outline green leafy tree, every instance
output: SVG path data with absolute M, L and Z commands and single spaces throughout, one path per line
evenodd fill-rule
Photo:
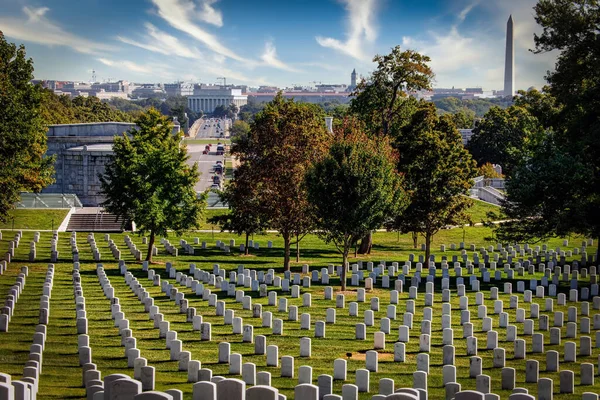
M 346 266 L 350 249 L 360 239 L 371 231 L 381 227 L 383 223 L 398 211 L 404 201 L 400 175 L 395 170 L 395 158 L 388 138 L 370 139 L 362 130 L 353 128 L 348 125 L 336 131 L 336 137 L 325 158 L 315 163 L 307 172 L 306 181 L 308 200 L 314 207 L 317 220 L 317 233 L 326 243 L 333 243 L 342 256 L 341 291 L 346 290 Z
M 475 122 L 475 113 L 468 109 L 462 109 L 452 114 L 451 115 L 452 119 L 456 127 L 460 129 L 468 129 L 472 128 Z
M 245 254 L 248 255 L 249 251 L 249 236 L 264 231 L 267 226 L 260 212 L 260 205 L 259 200 L 254 183 L 248 177 L 248 172 L 249 164 L 242 164 L 234 173 L 234 177 L 227 185 L 223 191 L 219 193 L 221 201 L 229 206 L 229 212 L 225 214 L 211 217 L 208 222 L 214 223 L 220 226 L 222 231 L 228 231 L 237 233 L 239 235 L 245 234 Z
M 411 116 L 417 108 L 418 101 L 408 95 L 412 92 L 431 88 L 431 84 L 434 74 L 429 66 L 430 58 L 415 51 L 409 50 L 402 51 L 399 45 L 392 49 L 391 54 L 375 56 L 373 60 L 377 65 L 376 69 L 367 80 L 363 80 L 358 84 L 350 105 L 350 112 L 358 117 L 365 125 L 367 130 L 372 136 L 383 134 L 394 139 L 398 137 L 403 126 L 410 121 Z M 372 246 L 372 234 L 370 233 L 364 237 L 358 250 L 359 254 L 369 254 Z
M 492 107 L 484 117 L 473 130 L 473 134 L 466 147 L 480 166 L 488 162 L 501 165 L 505 174 L 510 175 L 515 166 L 519 163 L 523 156 L 523 152 L 529 141 L 537 139 L 544 129 L 539 122 L 526 108 L 519 106 L 512 106 L 505 109 L 498 107 Z
M 238 141 L 243 140 L 247 137 L 250 130 L 250 125 L 244 121 L 238 120 L 233 123 L 230 129 L 230 136 L 232 141 L 234 142 Z
M 293 237 L 298 241 L 313 228 L 312 207 L 308 202 L 304 185 L 304 176 L 307 169 L 315 162 L 322 158 L 330 139 L 330 135 L 326 129 L 322 109 L 315 105 L 296 102 L 284 99 L 279 93 L 272 102 L 268 103 L 262 111 L 256 115 L 246 140 L 235 143 L 232 147 L 232 153 L 237 156 L 241 164 L 247 166 L 245 177 L 254 184 L 262 219 L 269 227 L 278 231 L 284 240 L 284 269 L 290 270 L 290 249 Z
M 551 125 L 543 139 L 533 144 L 531 152 L 520 164 L 507 185 L 507 201 L 503 208 L 508 218 L 519 218 L 520 225 L 515 222 L 501 225 L 497 232 L 499 238 L 514 240 L 529 240 L 574 233 L 600 239 L 600 95 L 600 72 L 597 61 L 600 57 L 600 47 L 598 43 L 598 22 L 600 18 L 600 2 L 596 0 L 540 0 L 535 7 L 535 19 L 542 28 L 542 33 L 534 36 L 536 53 L 554 51 L 558 52 L 555 69 L 546 76 L 549 86 L 546 90 L 551 97 L 558 114 L 547 122 L 538 116 L 542 124 Z M 600 249 L 596 256 L 600 257 Z
M 30 82 L 33 77 L 33 61 L 26 58 L 26 52 L 23 45 L 18 47 L 14 44 L 8 43 L 0 30 L 0 194 L 0 222 L 6 221 L 8 213 L 19 199 L 19 193 L 23 191 L 31 191 L 38 192 L 43 188 L 53 182 L 53 158 L 44 156 L 47 149 L 46 140 L 46 134 L 47 128 L 40 114 L 41 92 L 39 87 L 32 86 Z
M 412 120 L 405 128 L 398 146 L 402 151 L 397 169 L 404 176 L 406 189 L 409 195 L 409 206 L 387 227 L 404 232 L 419 232 L 425 237 L 425 258 L 428 263 L 431 250 L 431 240 L 439 230 L 449 225 L 461 224 L 468 220 L 466 212 L 472 205 L 472 200 L 467 196 L 476 174 L 475 163 L 466 149 L 462 146 L 461 137 L 449 116 L 438 117 L 434 105 L 427 103 L 413 115 Z
M 132 129 L 121 137 L 116 137 L 113 147 L 114 154 L 106 167 L 105 174 L 100 176 L 102 194 L 107 198 L 101 205 L 108 211 L 128 221 L 134 221 L 140 233 L 150 235 L 146 260 L 152 262 L 152 250 L 156 235 L 168 237 L 168 231 L 172 230 L 179 234 L 186 230 L 198 227 L 204 211 L 206 196 L 199 196 L 193 189 L 199 178 L 197 164 L 190 166 L 186 163 L 189 158 L 185 145 L 181 144 L 181 134 L 173 134 L 171 121 L 156 110 L 152 109 L 140 116 L 136 123 L 139 129 Z

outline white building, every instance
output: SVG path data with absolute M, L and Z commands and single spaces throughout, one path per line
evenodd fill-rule
M 458 129 L 461 135 L 463 145 L 467 145 L 471 138 L 473 134 L 473 129 Z
M 194 94 L 188 97 L 188 107 L 195 112 L 201 111 L 208 114 L 213 113 L 216 107 L 220 105 L 227 107 L 233 103 L 239 108 L 242 106 L 247 104 L 247 95 L 243 94 L 242 93 L 241 89 L 224 88 L 215 86 L 211 86 L 207 87 L 203 86 L 194 90 Z

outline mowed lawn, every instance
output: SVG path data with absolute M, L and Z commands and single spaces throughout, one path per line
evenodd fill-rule
M 165 280 L 175 284 L 205 321 L 212 323 L 212 342 L 203 341 L 174 303 L 152 283 L 127 251 L 123 234 L 110 234 L 111 238 L 119 247 L 130 271 L 150 294 L 183 343 L 183 349 L 216 375 L 241 378 L 230 374 L 227 364 L 218 364 L 218 342 L 231 342 L 231 351 L 242 355 L 244 362 L 255 362 L 258 371 L 269 371 L 272 375 L 272 384 L 291 400 L 300 365 L 313 366 L 313 384 L 320 374 L 333 374 L 333 361 L 337 358 L 348 359 L 348 377 L 346 382 L 334 381 L 333 393 L 340 394 L 343 383 L 355 383 L 355 370 L 365 367 L 365 352 L 373 349 L 373 334 L 379 330 L 379 320 L 386 316 L 390 298 L 389 289 L 381 288 L 379 279 L 375 289 L 367 293 L 366 303 L 359 303 L 359 317 L 349 317 L 349 303 L 357 300 L 356 287 L 348 287 L 345 309 L 337 309 L 336 323 L 326 325 L 326 339 L 314 338 L 314 322 L 324 321 L 327 308 L 335 308 L 335 300 L 324 300 L 324 285 L 314 283 L 300 292 L 312 294 L 312 307 L 303 307 L 302 298 L 294 298 L 277 288 L 268 288 L 298 307 L 299 321 L 288 321 L 288 314 L 268 305 L 268 300 L 247 288 L 241 288 L 267 311 L 284 321 L 284 336 L 273 335 L 271 328 L 262 328 L 262 321 L 215 287 L 206 285 L 246 324 L 254 325 L 254 335 L 266 335 L 268 345 L 279 345 L 279 356 L 290 355 L 295 357 L 295 379 L 280 378 L 280 367 L 266 367 L 266 355 L 254 355 L 254 344 L 242 343 L 242 335 L 232 335 L 232 327 L 224 324 L 223 318 L 215 316 L 215 309 L 185 286 L 177 284 L 165 273 L 165 262 L 171 262 L 178 271 L 188 274 L 191 262 L 201 269 L 212 272 L 214 264 L 227 271 L 237 270 L 238 265 L 257 270 L 275 269 L 277 275 L 282 276 L 283 241 L 277 234 L 255 235 L 253 239 L 259 243 L 259 249 L 252 249 L 249 257 L 234 250 L 228 254 L 216 248 L 216 240 L 241 242 L 242 237 L 217 231 L 213 233 L 192 233 L 182 236 L 189 243 L 207 241 L 207 249 L 202 250 L 198 244 L 194 255 L 169 256 L 158 242 L 159 253 L 151 267 Z M 60 233 L 59 240 L 60 262 L 55 264 L 54 284 L 50 304 L 50 320 L 40 383 L 40 397 L 46 399 L 82 398 L 81 371 L 78 362 L 72 278 L 73 266 L 69 242 L 70 233 Z M 15 380 L 21 376 L 37 320 L 40 297 L 50 254 L 50 232 L 41 233 L 36 263 L 27 262 L 29 244 L 34 232 L 25 232 L 15 258 L 4 275 L 0 276 L 0 293 L 7 293 L 23 265 L 29 265 L 29 276 L 7 333 L 0 333 L 0 371 L 11 374 Z M 115 290 L 141 353 L 156 370 L 156 389 L 181 389 L 187 399 L 191 397 L 192 384 L 187 382 L 187 373 L 178 371 L 178 363 L 169 359 L 169 353 L 143 306 L 127 285 L 110 253 L 103 234 L 95 233 L 95 239 L 103 258 L 102 264 Z M 111 317 L 109 300 L 102 294 L 86 233 L 77 233 L 77 241 L 80 253 L 82 285 L 85 296 L 93 361 L 104 376 L 114 373 L 133 375 L 133 369 L 128 368 L 120 337 Z M 391 320 L 391 333 L 386 336 L 386 348 L 379 351 L 379 372 L 371 373 L 370 393 L 360 393 L 360 399 L 370 399 L 377 391 L 380 378 L 393 378 L 397 387 L 411 387 L 419 346 L 420 325 L 423 319 L 424 296 L 421 292 L 415 302 L 416 310 L 404 363 L 393 362 L 393 351 L 408 299 L 407 287 L 397 303 L 396 320 Z M 445 395 L 442 383 L 441 273 L 437 277 L 433 313 L 428 398 L 439 399 Z M 398 262 L 402 265 L 411 253 L 417 257 L 424 252 L 413 248 L 410 236 L 391 233 L 375 233 L 372 255 L 355 257 L 349 261 Z M 341 262 L 339 252 L 310 234 L 300 243 L 300 262 L 293 262 L 292 271 L 299 274 L 304 263 L 317 270 Z M 438 266 L 442 256 L 460 255 L 460 251 L 439 252 L 440 245 L 464 242 L 477 248 L 496 244 L 484 238 L 492 236 L 488 227 L 469 227 L 440 231 L 433 244 Z M 469 362 L 460 324 L 459 298 L 456 294 L 454 273 L 451 269 L 452 293 L 452 323 L 456 353 L 457 379 L 464 389 L 475 389 L 475 379 L 469 377 Z M 470 311 L 484 372 L 492 378 L 492 392 L 507 398 L 511 391 L 500 389 L 500 368 L 492 368 L 492 350 L 486 350 L 486 333 L 482 331 L 474 293 L 467 284 Z M 540 361 L 540 376 L 554 379 L 555 399 L 579 398 L 584 391 L 600 391 L 600 382 L 592 387 L 579 385 L 579 364 L 584 361 L 597 365 L 599 350 L 594 348 L 592 357 L 578 357 L 577 363 L 564 363 L 561 355 L 561 370 L 570 369 L 575 372 L 575 395 L 558 395 L 558 373 L 545 373 L 545 355 L 528 353 L 526 358 Z M 489 287 L 482 284 L 489 316 L 493 317 L 500 345 L 506 349 L 506 366 L 517 369 L 517 386 L 528 388 L 531 394 L 537 393 L 536 385 L 524 382 L 525 361 L 513 359 L 513 343 L 506 341 L 506 329 L 498 327 L 498 316 L 493 314 L 493 302 L 487 293 Z M 376 295 L 380 300 L 380 310 L 375 312 L 375 325 L 367 328 L 367 341 L 354 340 L 355 324 L 363 321 L 363 312 L 370 308 L 370 299 Z M 523 323 L 515 323 L 516 309 L 509 309 L 510 296 L 503 294 L 503 282 L 491 282 L 499 287 L 505 311 L 531 350 L 531 336 L 523 336 Z M 561 238 L 547 241 L 549 248 L 571 250 L 581 245 L 582 238 L 571 238 L 566 247 Z M 579 345 L 579 339 L 566 339 L 566 324 L 562 327 L 563 345 L 549 345 L 549 332 L 545 331 L 545 351 L 556 350 L 563 354 L 564 341 L 573 340 Z M 302 337 L 312 338 L 312 357 L 299 358 L 299 344 Z M 311 315 L 311 330 L 300 330 L 300 316 L 303 312 Z M 515 293 L 518 280 L 541 279 L 542 274 L 537 272 L 532 276 L 516 277 L 511 281 Z M 140 235 L 130 235 L 135 244 L 146 253 Z M 519 293 L 519 304 L 529 317 L 529 307 Z M 559 307 L 555 301 L 554 310 L 566 313 L 571 303 Z M 0 248 L 3 253 L 8 247 L 8 235 L 4 235 Z M 339 279 L 334 275 L 329 284 L 339 291 Z M 543 314 L 545 300 L 533 297 Z M 559 291 L 569 291 L 568 282 L 562 282 Z M 177 245 L 180 238 L 170 237 L 170 243 Z M 595 244 L 587 249 L 589 254 L 595 254 Z M 582 285 L 589 285 L 589 278 L 582 280 Z M 272 241 L 272 248 L 267 248 L 267 241 Z M 590 335 L 595 341 L 595 330 Z
M 58 228 L 66 216 L 69 210 L 67 209 L 15 209 L 10 211 L 6 221 L 2 223 L 0 221 L 0 229 L 12 229 L 14 225 L 14 229 L 30 229 L 49 230 Z

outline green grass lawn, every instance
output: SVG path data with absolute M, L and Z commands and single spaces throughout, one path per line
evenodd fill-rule
M 58 228 L 66 216 L 69 210 L 67 209 L 15 209 L 10 211 L 6 222 L 0 224 L 0 229 L 12 229 L 14 220 L 14 229 L 32 229 L 49 230 Z
M 501 220 L 505 216 L 501 212 L 500 207 L 486 202 L 474 199 L 474 205 L 469 209 L 468 213 L 471 218 L 473 223 L 480 223 L 483 221 L 487 220 L 487 212 L 493 212 L 499 215 Z
M 275 234 L 255 235 L 254 240 L 260 243 L 260 250 L 251 249 L 251 256 L 242 256 L 234 249 L 229 255 L 215 248 L 215 241 L 235 239 L 238 246 L 243 238 L 231 233 L 188 233 L 182 237 L 192 244 L 195 237 L 209 244 L 203 251 L 198 244 L 194 255 L 169 256 L 157 241 L 159 253 L 151 267 L 165 280 L 175 284 L 205 321 L 212 323 L 212 341 L 204 342 L 172 301 L 148 280 L 146 274 L 126 250 L 123 234 L 111 234 L 131 272 L 150 294 L 183 343 L 183 351 L 191 351 L 192 359 L 201 361 L 202 367 L 213 369 L 213 375 L 240 378 L 229 374 L 228 366 L 217 362 L 218 342 L 231 342 L 231 352 L 242 354 L 243 362 L 255 362 L 258 371 L 271 371 L 273 385 L 292 400 L 300 365 L 313 366 L 313 384 L 320 374 L 333 374 L 333 361 L 337 358 L 348 359 L 348 378 L 346 382 L 334 381 L 333 392 L 340 395 L 342 383 L 355 383 L 355 370 L 365 368 L 364 353 L 373 348 L 373 335 L 379 328 L 379 320 L 385 316 L 390 297 L 388 289 L 380 288 L 380 278 L 375 289 L 367 294 L 366 303 L 359 303 L 359 317 L 349 317 L 349 303 L 357 300 L 355 287 L 348 287 L 345 309 L 336 309 L 336 323 L 326 325 L 326 339 L 314 338 L 314 323 L 325 319 L 327 308 L 335 308 L 335 300 L 324 300 L 324 286 L 315 283 L 300 292 L 312 294 L 312 307 L 303 307 L 301 298 L 294 298 L 276 288 L 268 288 L 288 300 L 288 305 L 298 306 L 299 321 L 288 321 L 288 314 L 268 305 L 267 298 L 258 297 L 258 293 L 240 287 L 267 311 L 284 321 L 284 336 L 276 336 L 239 303 L 214 287 L 206 285 L 246 324 L 254 325 L 254 335 L 266 335 L 268 345 L 279 345 L 279 356 L 290 355 L 295 357 L 295 379 L 281 378 L 279 368 L 266 366 L 266 356 L 254 354 L 254 344 L 242 343 L 242 336 L 232 334 L 231 326 L 224 325 L 223 318 L 215 316 L 215 310 L 188 288 L 169 279 L 165 271 L 165 262 L 172 262 L 177 271 L 189 274 L 189 263 L 195 263 L 200 270 L 211 271 L 215 263 L 228 272 L 240 265 L 259 270 L 275 269 L 278 276 L 282 275 L 282 239 Z M 50 319 L 39 387 L 40 399 L 83 399 L 85 392 L 81 385 L 81 369 L 78 362 L 69 233 L 60 233 L 58 243 L 61 259 L 56 263 L 50 307 Z M 50 232 L 43 232 L 38 246 L 38 259 L 33 263 L 26 261 L 33 232 L 25 232 L 14 259 L 0 279 L 0 293 L 7 293 L 23 265 L 29 265 L 29 274 L 25 288 L 19 299 L 7 333 L 0 333 L 0 371 L 11 374 L 13 379 L 20 379 L 38 317 L 39 303 L 50 254 Z M 178 362 L 169 361 L 169 353 L 143 306 L 119 274 L 117 261 L 112 258 L 103 234 L 95 233 L 96 242 L 103 256 L 102 264 L 120 302 L 141 353 L 156 370 L 156 390 L 175 388 L 184 391 L 184 398 L 191 398 L 192 383 L 187 383 L 187 373 L 178 371 Z M 77 241 L 80 252 L 82 285 L 85 296 L 93 361 L 104 376 L 119 372 L 133 376 L 133 369 L 128 368 L 118 333 L 110 314 L 110 301 L 105 298 L 96 275 L 96 267 L 85 233 L 78 233 Z M 423 319 L 424 288 L 419 289 L 410 341 L 406 345 L 406 363 L 393 362 L 393 350 L 408 298 L 407 287 L 397 303 L 396 320 L 391 320 L 391 333 L 386 336 L 386 348 L 379 351 L 379 371 L 370 375 L 370 393 L 360 393 L 360 400 L 370 399 L 377 391 L 380 378 L 393 378 L 397 387 L 411 387 L 419 346 L 420 325 Z M 527 358 L 540 361 L 540 376 L 554 379 L 554 398 L 560 400 L 580 398 L 584 391 L 600 392 L 600 380 L 593 386 L 579 386 L 579 364 L 586 361 L 597 366 L 600 349 L 594 346 L 592 357 L 578 357 L 576 363 L 565 363 L 561 356 L 561 370 L 569 369 L 575 373 L 575 394 L 559 394 L 558 373 L 545 373 L 545 355 L 531 353 L 531 336 L 523 336 L 523 324 L 515 322 L 516 310 L 509 308 L 510 296 L 503 294 L 503 281 L 489 284 L 500 286 L 500 297 L 512 324 L 517 326 L 519 337 L 527 342 Z M 438 270 L 433 314 L 428 398 L 444 399 L 442 380 L 442 349 L 440 272 Z M 424 252 L 412 248 L 410 236 L 392 233 L 375 233 L 373 253 L 350 261 L 397 261 L 402 264 L 411 252 L 417 256 Z M 299 272 L 305 263 L 318 270 L 330 264 L 340 265 L 340 257 L 336 250 L 310 234 L 300 244 L 300 262 L 293 262 L 292 271 Z M 492 350 L 486 350 L 486 333 L 482 331 L 474 293 L 467 287 L 467 294 L 475 336 L 478 340 L 478 355 L 483 360 L 483 373 L 491 376 L 493 392 L 506 399 L 511 392 L 500 388 L 500 369 L 492 367 Z M 490 229 L 482 227 L 468 227 L 441 231 L 434 239 L 433 246 L 437 262 L 444 256 L 460 255 L 459 251 L 438 252 L 440 244 L 458 243 L 464 241 L 477 247 L 496 243 L 484 239 L 490 235 Z M 463 390 L 475 388 L 475 379 L 469 377 L 469 362 L 460 324 L 459 298 L 452 283 L 452 324 L 456 354 L 457 379 Z M 516 369 L 516 387 L 526 387 L 533 396 L 537 393 L 537 385 L 525 383 L 525 361 L 513 359 L 513 344 L 506 341 L 505 328 L 498 327 L 498 316 L 493 315 L 493 302 L 487 293 L 489 286 L 481 284 L 489 314 L 494 320 L 494 329 L 499 333 L 499 345 L 506 349 L 506 366 Z M 375 312 L 375 326 L 367 327 L 367 341 L 354 340 L 355 323 L 363 322 L 363 314 L 373 296 L 380 297 L 380 310 Z M 573 340 L 579 345 L 579 339 L 566 339 L 566 324 L 562 328 L 562 345 L 549 345 L 549 332 L 538 331 L 539 321 L 535 320 L 535 330 L 545 335 L 545 351 L 556 350 L 562 354 L 565 341 Z M 546 241 L 550 248 L 569 250 L 581 245 L 581 238 L 573 237 L 566 247 L 559 238 Z M 302 337 L 312 337 L 312 358 L 299 358 L 299 342 Z M 303 312 L 311 315 L 311 330 L 300 330 L 300 316 Z M 518 280 L 540 279 L 543 274 L 536 272 L 531 277 L 525 271 L 525 276 L 512 279 L 514 292 Z M 135 244 L 146 253 L 141 236 L 129 234 Z M 9 238 L 7 234 L 0 242 L 0 253 L 7 251 Z M 555 300 L 554 311 L 564 311 L 566 322 L 569 303 L 560 307 Z M 552 314 L 544 311 L 545 300 L 533 297 L 533 302 L 539 304 L 541 313 Z M 529 318 L 529 304 L 524 303 L 522 294 L 518 294 L 520 304 Z M 339 279 L 333 276 L 329 284 L 339 290 Z M 570 283 L 562 281 L 559 291 L 568 291 Z M 171 236 L 169 241 L 176 246 L 180 238 Z M 595 244 L 587 250 L 590 255 L 595 253 Z M 589 277 L 581 280 L 583 285 L 589 285 Z M 273 248 L 267 248 L 267 241 L 273 241 Z M 590 334 L 595 345 L 595 329 Z M 590 305 L 590 319 L 595 312 Z M 449 272 L 454 282 L 453 269 Z

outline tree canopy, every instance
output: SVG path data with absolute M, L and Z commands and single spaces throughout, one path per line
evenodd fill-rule
M 116 122 L 133 122 L 133 115 L 116 109 L 107 103 L 102 101 L 96 97 L 85 97 L 79 96 L 72 99 L 67 95 L 57 95 L 49 89 L 41 89 L 42 99 L 40 112 L 45 124 L 57 124 L 85 123 L 115 121 Z
M 425 254 L 426 263 L 428 262 L 432 237 L 441 229 L 449 225 L 461 224 L 467 221 L 466 210 L 473 204 L 468 195 L 476 173 L 475 164 L 467 150 L 463 147 L 460 135 L 449 116 L 439 117 L 432 103 L 425 103 L 413 116 L 411 121 L 403 130 L 403 134 L 396 145 L 402 152 L 397 169 L 404 177 L 406 190 L 409 196 L 409 206 L 387 227 L 404 232 L 416 232 L 424 234 L 426 247 Z
M 504 172 L 509 175 L 522 158 L 522 154 L 530 140 L 535 140 L 543 132 L 543 128 L 537 119 L 523 106 L 515 105 L 505 109 L 493 106 L 478 123 L 467 146 L 473 157 L 480 166 L 486 163 L 500 164 Z
M 247 139 L 233 144 L 232 151 L 247 168 L 235 178 L 246 179 L 255 185 L 257 198 L 262 219 L 269 227 L 278 231 L 284 239 L 284 269 L 290 270 L 290 247 L 292 238 L 299 238 L 311 230 L 313 226 L 312 209 L 307 199 L 304 183 L 304 174 L 311 164 L 322 158 L 330 140 L 330 136 L 326 129 L 322 110 L 315 105 L 285 100 L 279 93 L 272 102 L 266 104 L 264 109 L 256 115 L 251 125 Z
M 239 235 L 245 234 L 245 253 L 247 256 L 249 249 L 249 236 L 264 231 L 267 227 L 264 215 L 261 214 L 261 207 L 254 182 L 248 178 L 249 174 L 247 170 L 250 166 L 247 162 L 238 167 L 234 172 L 233 178 L 228 182 L 223 191 L 219 193 L 220 198 L 223 203 L 227 204 L 229 208 L 229 212 L 225 214 L 212 217 L 209 222 L 218 224 L 222 231 L 229 231 L 237 233 Z
M 507 186 L 507 200 L 503 207 L 507 217 L 521 219 L 519 224 L 514 221 L 501 225 L 497 232 L 500 239 L 522 240 L 574 233 L 600 238 L 600 113 L 600 71 L 597 67 L 600 56 L 598 25 L 600 18 L 600 3 L 596 0 L 540 0 L 534 8 L 536 21 L 543 29 L 541 34 L 534 36 L 536 53 L 558 51 L 558 56 L 555 70 L 547 74 L 549 86 L 545 89 L 549 96 L 533 96 L 528 100 L 541 124 L 545 126 L 545 136 L 531 145 L 527 156 L 520 162 Z
M 53 158 L 43 156 L 47 150 L 46 127 L 44 119 L 40 116 L 40 106 L 42 102 L 42 94 L 39 87 L 32 86 L 30 82 L 33 77 L 33 61 L 26 58 L 26 52 L 23 45 L 18 47 L 14 44 L 7 42 L 4 36 L 0 30 L 0 194 L 0 222 L 6 221 L 8 213 L 19 199 L 19 193 L 23 191 L 31 191 L 38 192 L 43 188 L 53 182 Z
M 189 158 L 185 145 L 181 144 L 181 134 L 173 134 L 170 118 L 161 115 L 157 110 L 151 109 L 140 116 L 136 123 L 139 129 L 132 129 L 121 137 L 116 137 L 113 146 L 114 155 L 106 166 L 105 174 L 100 176 L 102 194 L 107 198 L 101 205 L 109 212 L 122 217 L 125 221 L 134 221 L 139 232 L 143 234 L 149 233 L 150 237 L 146 259 L 152 261 L 152 249 L 156 235 L 166 236 L 170 229 L 179 234 L 186 230 L 198 227 L 205 207 L 205 196 L 199 196 L 193 189 L 199 178 L 197 163 L 190 167 L 186 162 Z
M 395 170 L 396 159 L 387 138 L 370 139 L 360 128 L 355 128 L 356 121 L 347 120 L 345 126 L 336 131 L 334 141 L 324 159 L 316 162 L 307 172 L 306 181 L 308 200 L 314 206 L 316 220 L 317 234 L 328 243 L 333 243 L 342 255 L 341 291 L 346 290 L 346 270 L 349 250 L 360 239 L 373 230 L 377 229 L 391 216 L 396 214 L 403 205 L 403 194 L 400 177 Z

